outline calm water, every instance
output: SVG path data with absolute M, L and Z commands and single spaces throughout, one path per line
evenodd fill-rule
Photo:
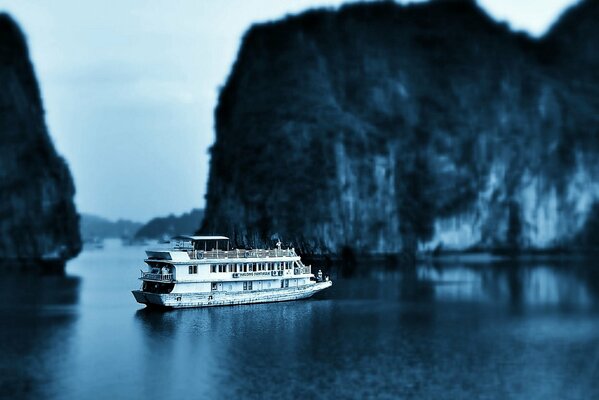
M 395 272 L 381 268 L 350 278 L 337 277 L 333 288 L 308 301 L 220 308 L 149 312 L 135 302 L 129 290 L 137 287 L 143 249 L 110 242 L 103 251 L 87 251 L 68 264 L 66 277 L 2 279 L 0 311 L 0 397 L 15 398 L 115 399 L 136 398 L 293 398 L 552 399 L 599 399 L 599 269 L 587 261 L 553 266 L 539 262 L 522 266 L 491 264 L 484 265 L 451 263 Z

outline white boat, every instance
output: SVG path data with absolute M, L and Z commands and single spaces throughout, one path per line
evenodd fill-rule
M 174 308 L 234 305 L 284 301 L 303 299 L 331 286 L 332 282 L 319 271 L 316 277 L 312 274 L 310 266 L 305 266 L 293 248 L 282 248 L 280 241 L 274 249 L 229 249 L 229 238 L 222 236 L 177 236 L 172 238 L 168 247 L 146 251 L 147 271 L 141 271 L 141 289 L 132 291 L 137 302 L 151 306 Z

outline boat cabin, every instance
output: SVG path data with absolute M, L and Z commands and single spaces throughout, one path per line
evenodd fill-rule
M 155 293 L 170 293 L 174 288 L 173 283 L 179 284 L 179 291 L 207 292 L 216 291 L 247 291 L 269 289 L 280 286 L 282 288 L 299 286 L 308 282 L 311 276 L 311 268 L 303 264 L 293 248 L 282 249 L 279 241 L 275 249 L 229 249 L 229 238 L 222 236 L 193 236 L 182 235 L 173 237 L 168 248 L 146 250 L 148 271 L 142 271 L 141 278 L 144 282 L 144 291 L 151 291 Z
M 179 235 L 171 238 L 171 242 L 174 246 L 175 249 L 187 250 L 204 251 L 229 250 L 229 238 L 224 236 L 201 236 Z

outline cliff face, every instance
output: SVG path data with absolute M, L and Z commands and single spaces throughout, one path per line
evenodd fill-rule
M 597 1 L 586 1 L 569 11 L 546 37 L 538 41 L 513 32 L 489 18 L 473 1 L 442 1 L 405 6 L 389 3 L 347 5 L 338 11 L 312 11 L 277 22 L 253 26 L 247 33 L 216 110 L 216 140 L 212 152 L 205 221 L 201 231 L 229 234 L 239 243 L 266 243 L 275 235 L 307 252 L 337 252 L 348 247 L 359 253 L 385 253 L 442 247 L 446 249 L 486 248 L 491 249 L 549 248 L 581 245 L 580 233 L 588 229 L 589 214 L 599 197 L 599 83 L 596 66 L 598 50 Z
M 15 266 L 47 262 L 58 263 L 76 255 L 81 247 L 78 229 L 78 217 L 73 202 L 74 186 L 66 163 L 56 152 L 48 135 L 44 120 L 44 112 L 38 87 L 24 37 L 15 22 L 6 14 L 0 14 L 0 247 L 0 259 L 4 262 Z

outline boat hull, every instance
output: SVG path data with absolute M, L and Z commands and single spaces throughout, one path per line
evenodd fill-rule
M 332 286 L 332 281 L 326 281 L 324 282 L 318 282 L 298 287 L 241 292 L 220 292 L 198 293 L 173 293 L 163 294 L 144 292 L 140 290 L 134 290 L 132 292 L 137 302 L 151 306 L 169 308 L 187 308 L 221 306 L 251 304 L 298 300 L 308 298 L 320 291 Z

